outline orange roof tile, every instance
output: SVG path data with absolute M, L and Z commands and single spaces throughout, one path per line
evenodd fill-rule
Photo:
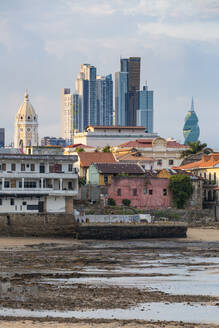
M 80 159 L 80 166 L 83 167 L 88 167 L 92 164 L 90 163 L 112 163 L 116 162 L 116 161 L 112 153 L 98 152 L 79 152 L 78 155 Z
M 194 162 L 180 166 L 179 165 L 178 169 L 188 170 L 186 169 L 192 169 L 207 168 L 211 168 L 215 167 L 215 165 L 219 164 L 219 153 L 213 153 L 215 154 L 203 155 L 201 160 L 199 161 Z

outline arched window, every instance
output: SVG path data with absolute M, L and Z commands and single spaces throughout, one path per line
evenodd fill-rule
M 27 119 L 30 120 L 30 116 L 28 116 Z

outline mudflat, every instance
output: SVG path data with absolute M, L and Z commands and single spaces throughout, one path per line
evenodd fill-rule
M 217 278 L 219 270 L 219 230 L 202 228 L 190 228 L 186 239 L 167 240 L 163 239 L 115 241 L 106 241 L 39 238 L 16 238 L 0 237 L 0 327 L 11 327 L 15 328 L 32 327 L 55 327 L 59 328 L 72 327 L 90 328 L 91 327 L 105 328 L 122 327 L 144 327 L 148 328 L 163 327 L 167 328 L 180 327 L 190 328 L 195 327 L 219 327 L 219 293 L 212 283 L 218 283 Z M 179 306 L 183 305 L 189 316 L 178 320 L 177 314 L 171 317 L 171 312 L 168 308 L 174 309 L 175 304 Z M 139 306 L 139 304 L 146 304 L 137 314 L 124 320 L 119 313 Z M 196 322 L 200 317 L 192 317 L 193 310 L 198 311 L 200 306 L 200 313 L 206 310 L 212 311 L 212 322 L 207 323 L 209 315 L 200 319 L 200 323 Z M 147 308 L 147 304 L 166 306 L 170 316 L 163 316 L 157 312 Z M 106 310 L 118 314 L 110 319 L 100 314 Z M 70 312 L 69 317 L 63 317 L 63 311 L 74 311 L 74 316 Z M 11 312 L 5 312 L 1 309 L 7 309 L 17 311 L 12 317 Z M 86 311 L 94 313 L 90 319 L 85 317 Z M 33 318 L 37 310 L 40 314 L 38 318 Z M 206 282 L 203 285 L 201 279 Z M 52 312 L 53 318 L 49 317 Z

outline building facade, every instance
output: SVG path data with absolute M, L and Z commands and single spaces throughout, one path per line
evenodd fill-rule
M 90 146 L 97 148 L 97 147 L 102 148 L 108 145 L 111 146 L 117 146 L 122 143 L 127 142 L 131 140 L 134 141 L 141 138 L 145 139 L 146 138 L 155 138 L 159 136 L 156 134 L 145 133 L 145 127 L 117 126 L 88 126 L 84 132 L 74 134 L 74 144 L 82 144 Z
M 32 105 L 29 100 L 29 96 L 26 90 L 24 98 L 24 102 L 20 107 L 16 115 L 15 122 L 14 146 L 16 148 L 24 149 L 29 146 L 38 146 L 38 117 Z
M 120 126 L 127 126 L 128 116 L 128 72 L 116 72 L 115 75 L 115 125 Z
M 83 131 L 87 126 L 91 124 L 96 125 L 97 123 L 97 118 L 96 83 L 96 67 L 92 66 L 89 64 L 82 64 L 80 68 L 80 72 L 78 75 L 76 82 L 76 92 L 79 96 L 79 107 L 81 123 L 80 124 L 80 131 Z
M 185 146 L 188 142 L 194 142 L 198 141 L 200 133 L 200 130 L 198 124 L 198 118 L 195 112 L 194 107 L 194 102 L 192 97 L 191 109 L 188 112 L 185 119 L 185 123 L 184 125 L 183 132 L 185 140 L 184 142 Z
M 66 140 L 67 144 L 71 144 L 72 143 L 73 131 L 73 97 L 69 88 L 63 88 L 61 92 L 61 97 L 62 117 L 62 138 Z
M 77 160 L 77 156 L 53 155 L 34 155 L 12 154 L 0 154 L 0 213 L 49 213 L 53 212 L 62 213 L 73 213 L 73 197 L 77 195 L 78 191 L 78 176 L 77 171 L 74 167 L 74 164 Z
M 153 121 L 154 123 L 153 116 L 153 91 L 149 90 L 147 85 L 145 86 L 143 86 L 143 90 L 139 91 L 138 94 L 139 100 L 137 114 L 137 126 L 144 126 L 147 132 L 152 133 L 153 133 L 154 128 L 153 127 Z
M 41 146 L 55 146 L 66 147 L 66 140 L 62 138 L 55 137 L 51 137 L 47 136 L 41 139 Z
M 97 125 L 112 126 L 113 124 L 113 87 L 112 74 L 105 76 L 97 76 L 96 87 L 97 85 L 97 93 L 96 91 L 97 99 Z
M 4 148 L 5 146 L 5 129 L 4 128 L 0 128 L 0 148 Z

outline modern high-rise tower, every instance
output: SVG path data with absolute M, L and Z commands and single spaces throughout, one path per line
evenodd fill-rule
M 191 109 L 188 112 L 185 119 L 185 123 L 184 125 L 183 132 L 185 140 L 184 142 L 185 146 L 188 142 L 194 142 L 198 141 L 200 133 L 200 130 L 198 124 L 198 118 L 195 112 L 194 107 L 194 102 L 192 97 Z
M 115 123 L 116 125 L 125 126 L 127 125 L 128 117 L 128 72 L 116 72 L 115 75 Z
M 71 144 L 73 141 L 73 96 L 71 93 L 69 88 L 63 88 L 61 92 L 61 97 L 62 117 L 62 138 L 64 138 L 66 140 L 67 144 Z
M 123 110 L 127 111 L 125 115 L 126 119 L 125 125 L 132 126 L 136 126 L 137 121 L 136 117 L 138 106 L 138 92 L 140 89 L 140 70 L 141 58 L 139 57 L 131 57 L 129 58 L 121 58 L 120 61 L 120 67 L 121 73 L 128 73 L 127 85 L 127 89 L 128 91 L 126 96 L 122 95 L 122 97 L 126 99 L 126 104 Z M 115 94 L 119 94 L 118 88 L 122 89 L 121 88 L 121 87 L 117 82 L 116 87 Z M 117 73 L 116 72 L 118 80 L 120 78 L 119 77 Z M 116 117 L 118 117 L 119 113 L 116 113 Z M 118 103 L 120 102 L 119 100 Z
M 80 68 L 80 72 L 78 75 L 76 82 L 76 92 L 79 96 L 80 118 L 80 131 L 82 131 L 89 125 L 97 125 L 97 112 L 96 89 L 96 67 L 92 66 L 89 64 L 82 64 Z
M 139 104 L 137 112 L 137 125 L 139 126 L 143 126 L 145 127 L 147 132 L 152 133 L 153 133 L 153 91 L 149 90 L 147 85 L 145 85 L 144 87 L 143 85 L 143 90 L 139 91 L 138 94 L 139 99 L 138 102 Z
M 113 125 L 113 87 L 112 74 L 105 76 L 97 76 L 97 94 L 96 92 L 97 98 L 97 125 L 109 126 Z

